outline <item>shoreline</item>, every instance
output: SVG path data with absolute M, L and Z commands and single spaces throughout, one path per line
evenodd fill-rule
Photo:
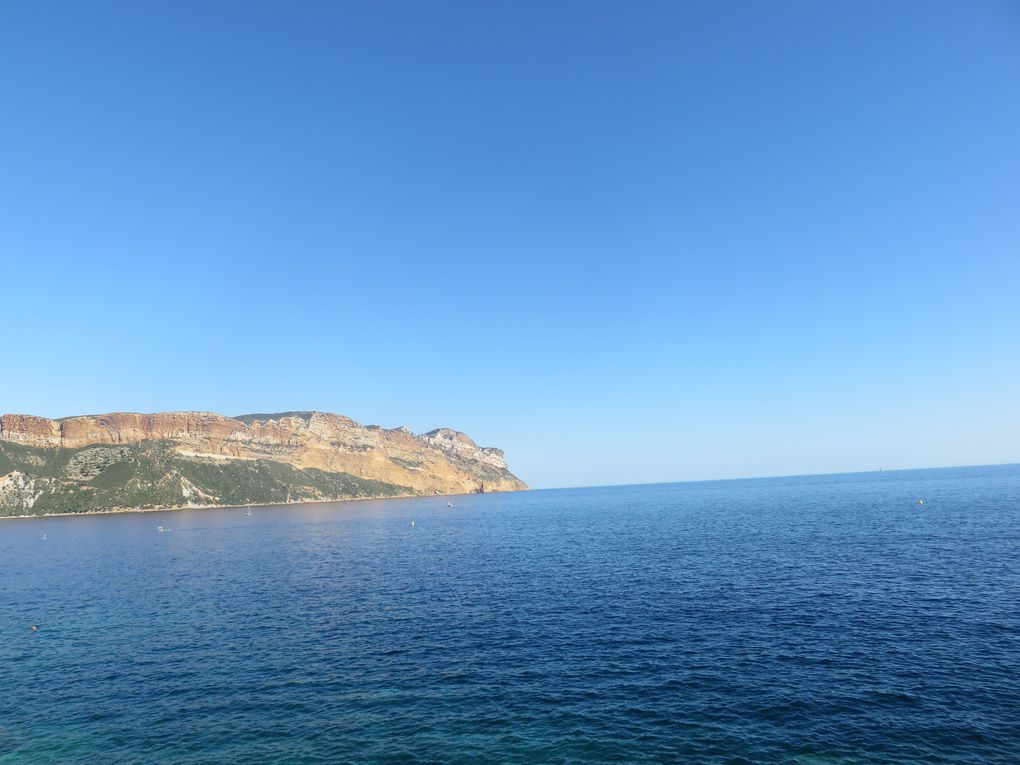
M 16 515 L 0 515 L 0 521 L 9 520 L 69 517 L 87 517 L 117 514 L 167 512 L 189 510 L 212 510 L 235 509 L 251 507 L 284 507 L 300 505 L 331 504 L 364 501 L 384 501 L 396 499 L 420 499 L 465 496 L 475 496 L 481 494 L 507 494 L 528 491 L 528 488 L 503 491 L 447 493 L 430 495 L 426 494 L 403 494 L 367 497 L 353 497 L 336 499 L 308 500 L 285 502 L 256 502 L 232 505 L 191 505 L 145 508 L 116 508 L 78 512 L 68 512 Z

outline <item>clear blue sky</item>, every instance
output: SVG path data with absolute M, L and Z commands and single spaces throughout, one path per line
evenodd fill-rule
M 1020 461 L 1020 5 L 1003 2 L 352 2 L 40 2 L 6 3 L 0 15 L 0 275 L 0 410 L 58 416 L 114 410 L 333 411 L 383 426 L 452 426 L 506 450 L 513 469 L 537 487 Z

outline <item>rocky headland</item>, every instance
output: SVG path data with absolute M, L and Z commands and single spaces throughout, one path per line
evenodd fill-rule
M 362 425 L 344 416 L 320 412 L 293 412 L 230 417 L 208 412 L 174 412 L 155 414 L 115 413 L 53 420 L 30 415 L 10 414 L 0 416 L 0 515 L 36 515 L 172 507 L 194 507 L 523 490 L 529 488 L 508 470 L 502 450 L 479 446 L 465 434 L 442 428 L 418 435 L 403 427 L 390 429 Z

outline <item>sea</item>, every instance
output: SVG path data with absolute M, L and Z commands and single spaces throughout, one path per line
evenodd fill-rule
M 878 763 L 1020 763 L 1020 465 L 597 488 L 275 507 L 159 512 L 0 521 L 0 763 L 665 763 L 847 765 Z

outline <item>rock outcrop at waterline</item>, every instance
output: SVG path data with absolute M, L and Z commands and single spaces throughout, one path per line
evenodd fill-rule
M 363 425 L 343 416 L 319 412 L 293 412 L 229 417 L 207 412 L 172 412 L 156 414 L 116 413 L 53 420 L 29 415 L 0 415 L 0 515 L 38 514 L 139 508 L 330 500 L 377 496 L 405 496 L 522 490 L 528 487 L 508 470 L 502 450 L 479 446 L 465 434 L 445 428 L 418 435 L 403 427 L 390 429 Z

